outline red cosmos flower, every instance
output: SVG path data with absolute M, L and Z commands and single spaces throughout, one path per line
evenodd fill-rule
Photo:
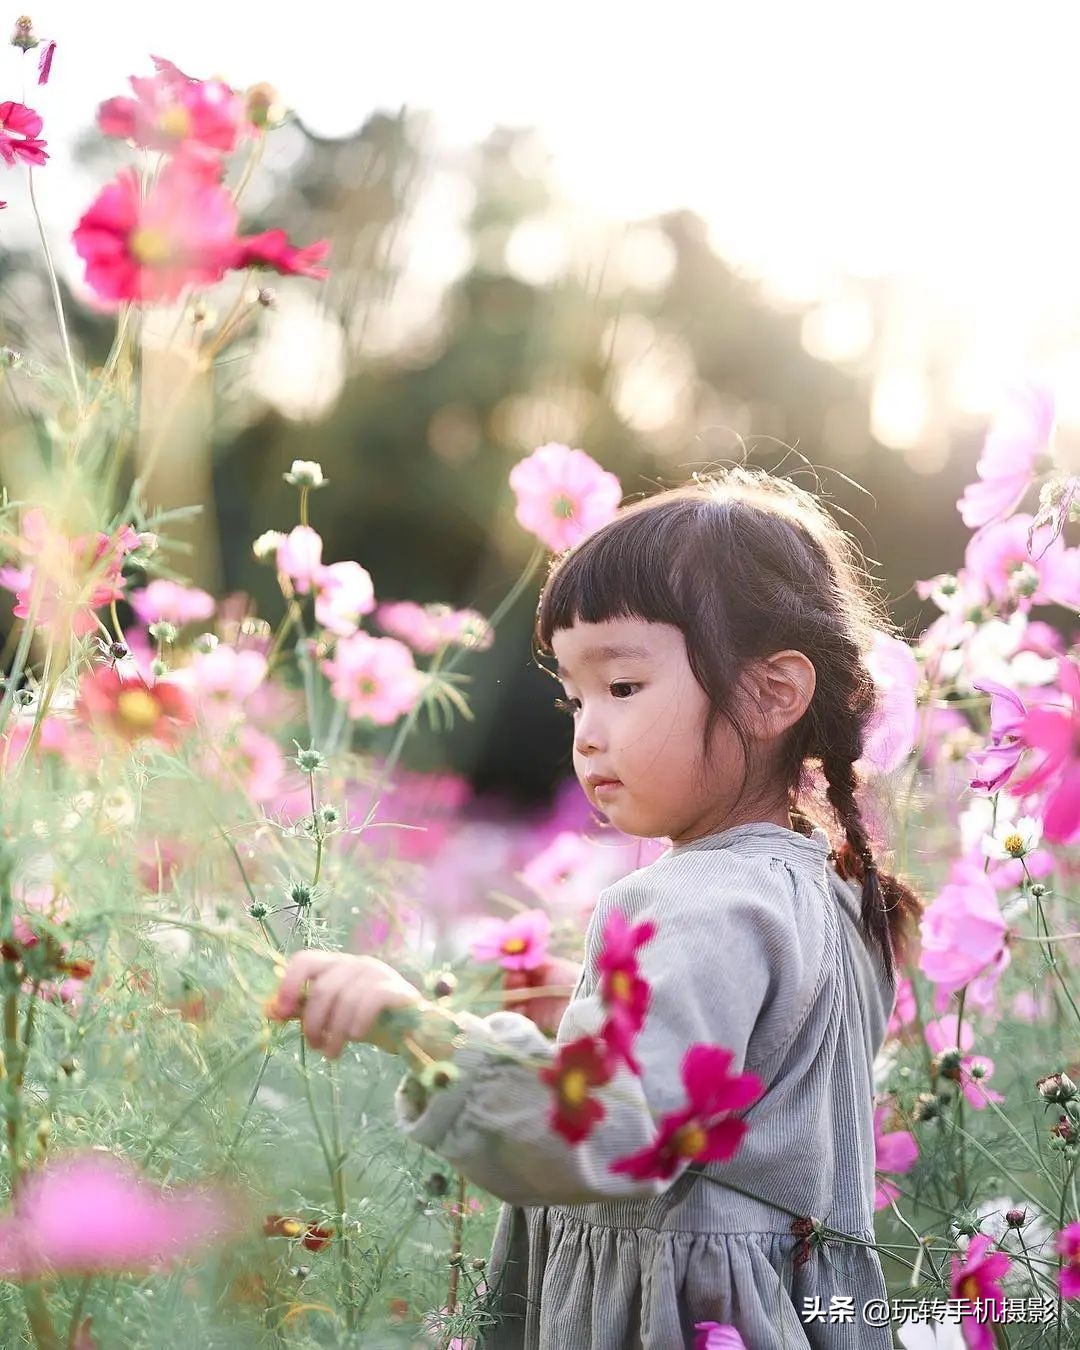
M 149 303 L 175 299 L 186 286 L 209 284 L 220 279 L 235 257 L 237 214 L 231 194 L 221 185 L 222 165 L 181 155 L 165 165 L 145 202 L 141 199 L 137 173 L 131 168 L 124 169 L 105 187 L 81 218 L 72 236 L 76 251 L 86 262 L 86 282 L 102 300 L 115 303 L 130 300 Z
M 237 252 L 231 266 L 240 269 L 249 267 L 270 268 L 280 273 L 322 279 L 328 277 L 328 269 L 317 265 L 328 255 L 330 244 L 326 238 L 303 248 L 292 245 L 283 229 L 276 228 L 254 235 L 237 239 Z
M 613 1055 L 624 1060 L 633 1073 L 640 1075 L 640 1067 L 632 1053 L 633 1040 L 644 1025 L 651 994 L 650 986 L 639 974 L 636 952 L 655 935 L 655 924 L 650 921 L 631 926 L 617 907 L 609 916 L 603 929 L 603 947 L 598 958 L 601 999 L 608 1016 L 600 1033 Z
M 744 1121 L 732 1118 L 729 1112 L 747 1107 L 763 1093 L 764 1085 L 757 1075 L 750 1073 L 728 1076 L 728 1070 L 734 1054 L 729 1048 L 697 1043 L 684 1056 L 681 1073 L 689 1100 L 687 1107 L 662 1118 L 657 1139 L 648 1148 L 610 1164 L 610 1171 L 627 1174 L 637 1180 L 671 1177 L 683 1162 L 693 1159 L 701 1161 L 724 1161 L 734 1156 L 748 1127 Z
M 13 166 L 18 158 L 29 165 L 44 165 L 48 155 L 44 148 L 46 143 L 38 138 L 43 125 L 41 116 L 25 105 L 8 100 L 0 103 L 0 156 L 8 166 Z
M 139 676 L 124 677 L 113 667 L 99 667 L 82 678 L 76 710 L 78 716 L 104 726 L 131 743 L 145 737 L 150 737 L 165 745 L 174 745 L 195 719 L 195 711 L 185 691 L 177 685 L 163 679 L 149 685 Z
M 554 1064 L 539 1071 L 540 1079 L 555 1089 L 556 1095 L 549 1122 L 554 1130 L 572 1144 L 581 1142 L 605 1114 L 604 1106 L 589 1094 L 589 1088 L 606 1083 L 611 1079 L 615 1066 L 601 1040 L 587 1035 L 559 1046 Z
M 129 77 L 136 97 L 114 97 L 102 103 L 98 111 L 98 126 L 104 134 L 131 140 L 138 146 L 169 152 L 183 151 L 198 154 L 226 154 L 232 151 L 246 121 L 244 99 L 226 84 L 217 80 L 198 80 L 185 75 L 172 63 L 155 58 L 157 73 L 152 77 Z
M 331 1241 L 334 1235 L 334 1228 L 318 1224 L 309 1224 L 299 1219 L 272 1214 L 266 1217 L 263 1227 L 263 1233 L 267 1236 L 279 1236 L 291 1238 L 300 1238 L 303 1246 L 313 1252 L 319 1251 Z

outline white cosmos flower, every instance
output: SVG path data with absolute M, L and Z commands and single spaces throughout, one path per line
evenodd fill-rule
M 1040 819 L 1030 816 L 1021 816 L 1017 821 L 1000 823 L 993 832 L 982 835 L 982 851 L 988 857 L 995 860 L 1006 861 L 1024 857 L 1037 847 L 1042 837 L 1043 825 Z

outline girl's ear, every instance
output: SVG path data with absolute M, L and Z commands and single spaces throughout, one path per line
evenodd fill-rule
M 787 649 L 762 660 L 753 670 L 752 687 L 757 706 L 758 735 L 765 739 L 771 739 L 781 734 L 800 719 L 812 701 L 816 685 L 816 670 L 809 658 L 796 649 Z

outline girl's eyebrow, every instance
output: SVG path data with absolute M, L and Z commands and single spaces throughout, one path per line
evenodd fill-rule
M 649 659 L 651 653 L 645 648 L 636 644 L 606 644 L 587 648 L 582 653 L 582 659 L 585 664 L 623 659 Z M 570 674 L 570 670 L 557 662 L 556 669 L 559 676 Z

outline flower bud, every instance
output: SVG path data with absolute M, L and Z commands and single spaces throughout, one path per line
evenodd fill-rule
M 251 918 L 258 921 L 266 918 L 269 913 L 269 907 L 265 902 L 259 901 L 252 901 L 248 907 L 248 912 Z
M 158 535 L 150 531 L 143 531 L 138 534 L 139 542 L 139 549 L 145 553 L 150 554 L 156 551 L 158 547 Z
M 1026 1209 L 1011 1208 L 1006 1213 L 1005 1217 L 1007 1225 L 1012 1228 L 1019 1229 L 1023 1227 L 1027 1220 L 1027 1216 Z
M 487 1264 L 486 1259 L 482 1257 L 477 1257 L 472 1260 L 470 1264 L 472 1269 L 476 1271 L 481 1271 L 485 1269 Z
M 960 1078 L 962 1059 L 962 1053 L 958 1047 L 951 1047 L 940 1052 L 933 1062 L 938 1073 L 945 1078 L 955 1081 Z
M 449 1061 L 434 1061 L 423 1066 L 417 1076 L 422 1086 L 428 1090 L 445 1088 L 451 1085 L 461 1075 L 458 1067 Z
M 0 348 L 0 368 L 9 369 L 14 369 L 21 365 L 23 361 L 23 357 L 20 352 L 10 347 L 5 346 Z
M 936 1095 L 928 1092 L 918 1094 L 916 1099 L 913 1112 L 914 1120 L 919 1121 L 927 1121 L 935 1118 L 940 1115 L 940 1106 Z
M 216 634 L 210 632 L 206 632 L 196 636 L 193 642 L 193 646 L 196 651 L 202 654 L 208 654 L 214 650 L 219 644 L 219 639 Z
M 971 1237 L 977 1235 L 980 1230 L 980 1217 L 969 1210 L 958 1215 L 953 1221 L 951 1226 L 956 1233 Z
M 248 120 L 256 127 L 264 130 L 281 124 L 286 115 L 286 109 L 276 89 L 266 82 L 261 82 L 249 87 L 244 94 L 245 110 Z
M 115 661 L 122 660 L 127 657 L 129 650 L 125 643 L 120 641 L 115 641 L 110 643 L 108 651 L 111 659 Z
M 311 906 L 312 900 L 312 889 L 305 883 L 297 881 L 290 885 L 288 893 L 290 899 L 298 908 L 305 909 Z
M 276 292 L 272 288 L 266 287 L 261 287 L 257 292 L 256 301 L 261 307 L 269 309 L 276 308 L 277 300 Z
M 294 460 L 289 472 L 283 475 L 283 480 L 291 485 L 303 488 L 316 489 L 324 486 L 330 481 L 324 477 L 321 465 L 317 462 L 310 461 Z
M 150 669 L 152 675 L 155 679 L 160 678 L 168 673 L 168 667 L 166 663 L 159 659 L 154 659 L 151 663 Z
M 435 998 L 444 998 L 454 993 L 457 987 L 457 979 L 453 972 L 447 971 L 439 974 L 431 990 Z
M 32 704 L 34 696 L 32 691 L 26 688 L 20 688 L 15 693 L 14 700 L 17 705 L 22 707 L 26 707 Z
M 23 15 L 16 20 L 10 44 L 20 48 L 25 51 L 35 48 L 40 40 L 32 35 L 32 22 L 29 16 Z
M 178 635 L 178 631 L 172 623 L 162 620 L 149 625 L 148 630 L 150 637 L 159 642 L 166 643 L 174 643 Z
M 1065 1072 L 1057 1072 L 1045 1076 L 1037 1080 L 1036 1086 L 1041 1095 L 1048 1101 L 1058 1103 L 1064 1103 L 1076 1096 L 1077 1090 L 1075 1085 Z
M 1047 888 L 1042 882 L 1033 882 L 1029 888 L 1031 896 L 1036 900 L 1040 900 L 1044 898 L 1047 892 Z
M 1077 1138 L 1076 1127 L 1067 1115 L 1061 1115 L 1056 1125 L 1052 1127 L 1050 1144 L 1055 1145 L 1055 1139 L 1063 1141 L 1062 1146 L 1067 1146 L 1075 1143 Z
M 442 1195 L 446 1193 L 448 1189 L 449 1183 L 448 1179 L 444 1173 L 438 1172 L 434 1172 L 425 1179 L 425 1189 L 432 1195 Z
M 326 760 L 324 755 L 314 747 L 300 749 L 295 757 L 295 761 L 303 773 L 311 774 L 326 769 Z
M 282 532 L 269 529 L 256 538 L 252 545 L 252 552 L 257 561 L 276 560 L 276 555 L 278 548 L 284 541 L 286 537 Z
M 340 814 L 337 807 L 329 804 L 324 804 L 320 809 L 320 815 L 323 826 L 332 827 L 338 823 L 340 818 Z

